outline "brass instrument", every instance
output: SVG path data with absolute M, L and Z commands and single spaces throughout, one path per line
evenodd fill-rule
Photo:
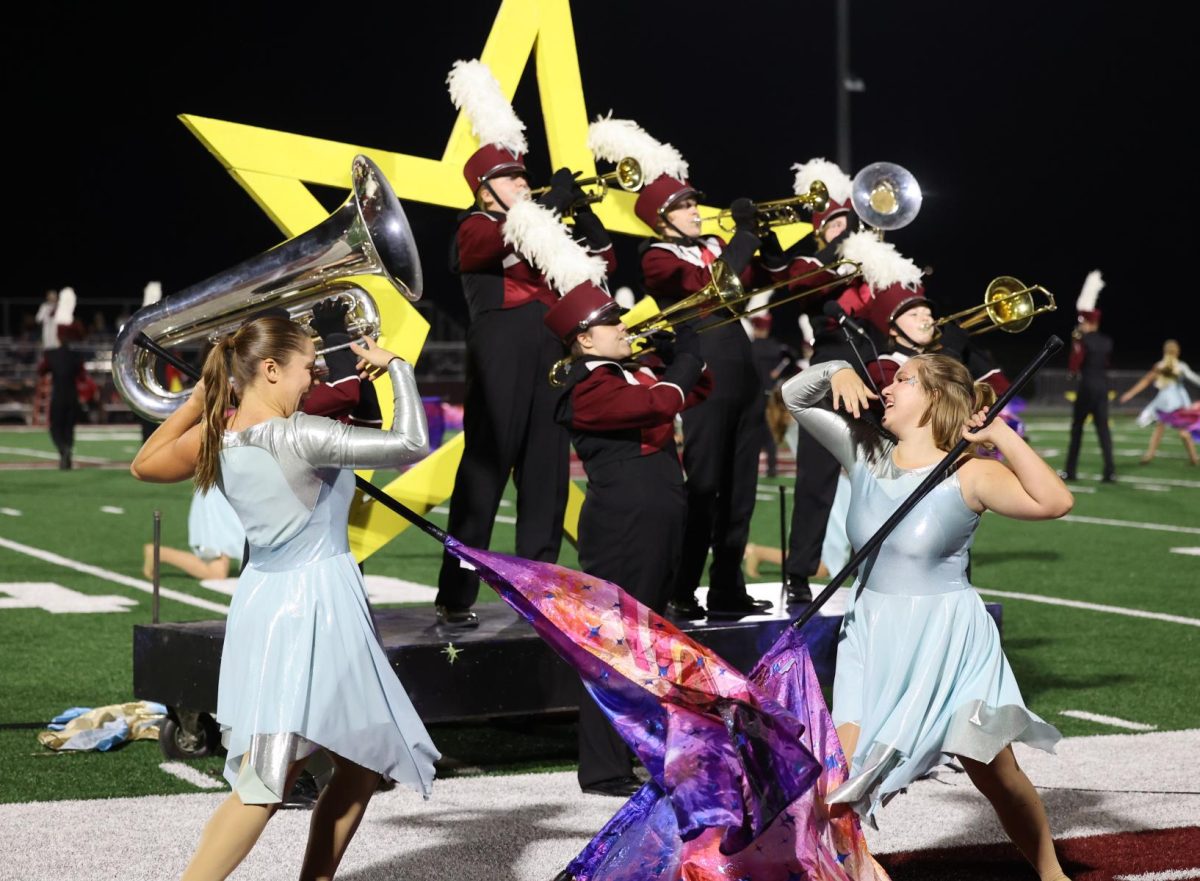
M 841 287 L 862 273 L 860 265 L 852 261 L 840 260 L 822 266 L 803 274 L 747 291 L 739 278 L 724 261 L 718 259 L 709 266 L 711 280 L 698 291 L 646 318 L 628 326 L 626 340 L 633 344 L 662 332 L 671 332 L 672 325 L 710 316 L 723 310 L 729 314 L 726 318 L 697 329 L 700 333 L 730 324 L 773 307 L 822 292 L 832 287 Z M 798 284 L 808 277 L 837 270 L 844 266 L 852 266 L 855 270 L 823 284 L 794 292 L 750 309 L 744 308 L 752 299 L 764 293 Z M 568 356 L 553 364 L 549 376 L 550 385 L 561 388 L 574 357 Z
M 597 186 L 597 191 L 587 193 L 581 204 L 592 204 L 602 201 L 607 195 L 611 184 L 615 184 L 624 190 L 631 192 L 639 191 L 645 183 L 643 172 L 640 163 L 632 157 L 627 157 L 618 162 L 614 171 L 575 181 L 578 187 Z M 549 192 L 551 187 L 547 186 L 530 190 L 530 196 L 535 197 Z
M 999 329 L 1009 333 L 1018 333 L 1028 328 L 1034 316 L 1057 310 L 1054 296 L 1041 285 L 1026 286 L 1015 277 L 1001 276 L 993 280 L 985 290 L 983 304 L 939 319 L 934 324 L 935 328 L 955 320 L 971 337 Z M 1039 292 L 1046 297 L 1046 304 L 1039 306 L 1035 304 L 1034 295 Z
M 921 207 L 923 196 L 919 185 L 913 175 L 902 167 L 893 163 L 879 162 L 863 167 L 852 180 L 851 202 L 855 212 L 864 223 L 877 230 L 895 230 L 907 225 L 916 217 Z
M 149 420 L 162 421 L 181 405 L 191 391 L 172 392 L 164 388 L 155 376 L 153 356 L 135 343 L 143 333 L 163 349 L 214 340 L 235 330 L 265 308 L 282 307 L 292 319 L 308 326 L 313 305 L 332 296 L 346 299 L 351 308 L 346 320 L 351 333 L 377 335 L 381 316 L 372 295 L 354 283 L 354 277 L 380 276 L 409 302 L 421 298 L 423 281 L 418 253 L 406 216 L 384 175 L 372 161 L 362 155 L 355 157 L 351 170 L 352 193 L 339 209 L 315 227 L 251 259 L 138 311 L 119 331 L 113 350 L 113 379 L 118 390 L 134 412 Z
M 806 219 L 801 216 L 799 208 L 803 208 L 810 212 L 822 212 L 828 207 L 829 195 L 826 185 L 820 181 L 813 181 L 808 192 L 790 197 L 771 201 L 754 203 L 758 229 L 764 231 L 773 227 L 801 222 Z M 727 209 L 715 215 L 702 218 L 702 221 L 717 221 L 718 227 L 727 232 L 735 232 L 731 211 Z

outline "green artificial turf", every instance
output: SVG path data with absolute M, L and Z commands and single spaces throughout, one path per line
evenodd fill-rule
M 138 603 L 125 613 L 55 615 L 40 609 L 0 609 L 0 802 L 187 792 L 195 788 L 157 769 L 162 757 L 155 742 L 129 743 L 107 754 L 56 755 L 37 744 L 36 730 L 11 726 L 42 722 L 72 705 L 96 706 L 132 700 L 131 626 L 150 621 L 150 596 L 140 590 L 0 547 L 0 582 L 54 582 L 86 594 L 127 596 Z M 1077 522 L 1022 523 L 987 514 L 974 542 L 972 579 L 979 588 L 1024 593 L 1199 618 L 1192 602 L 1200 576 L 1200 557 L 1173 553 L 1172 548 L 1200 547 L 1200 470 L 1187 465 L 1180 442 L 1168 435 L 1160 460 L 1143 467 L 1136 463 L 1149 434 L 1122 418 L 1115 423 L 1119 476 L 1138 480 L 1109 485 L 1082 479 L 1073 515 L 1171 526 L 1192 532 L 1126 528 Z M 1200 727 L 1200 711 L 1189 697 L 1200 692 L 1200 628 L 1186 624 L 984 596 L 1003 603 L 1004 646 L 1030 707 L 1068 735 L 1121 733 L 1121 729 L 1058 715 L 1063 710 L 1081 710 L 1171 729 Z M 14 450 L 53 451 L 45 432 L 0 431 L 0 510 L 0 538 L 140 579 L 142 544 L 150 540 L 153 510 L 163 511 L 163 544 L 185 547 L 190 486 L 138 484 L 125 469 L 89 467 L 66 473 L 47 466 L 23 471 L 3 464 L 49 462 Z M 539 719 L 433 726 L 433 736 L 446 757 L 444 773 L 495 773 L 572 767 L 575 745 L 574 724 L 566 719 Z M 417 530 L 408 530 L 367 561 L 367 571 L 434 585 L 441 560 L 441 546 Z M 763 479 L 750 538 L 755 544 L 779 545 L 779 485 L 790 488 L 791 478 Z M 127 462 L 137 444 L 130 430 L 117 437 L 86 430 L 77 445 L 76 457 Z M 1031 421 L 1031 442 L 1061 468 L 1067 440 L 1065 419 L 1044 417 Z M 164 587 L 226 605 L 229 598 L 201 587 L 182 573 L 165 572 Z M 212 618 L 212 612 L 163 598 L 160 615 L 167 622 Z M 1089 427 L 1080 473 L 1100 475 L 1098 447 Z M 515 533 L 511 524 L 496 523 L 493 548 L 511 552 Z M 195 763 L 205 773 L 218 774 L 221 760 L 212 757 Z M 564 543 L 561 564 L 577 566 L 574 550 Z M 763 564 L 762 581 L 778 580 L 778 570 Z M 430 518 L 445 526 L 445 514 L 430 512 Z M 480 601 L 497 601 L 484 586 Z

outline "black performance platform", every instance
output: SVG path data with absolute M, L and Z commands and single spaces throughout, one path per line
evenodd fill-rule
M 375 619 L 389 662 L 426 723 L 543 714 L 577 709 L 581 691 L 577 675 L 506 604 L 490 603 L 474 607 L 481 623 L 476 630 L 457 630 L 435 626 L 429 605 L 376 610 Z M 211 621 L 135 626 L 133 641 L 134 697 L 159 702 L 173 708 L 212 714 L 216 710 L 217 686 L 226 621 Z M 729 622 L 678 622 L 682 630 L 746 673 L 791 622 L 785 617 L 757 616 Z M 818 616 L 805 628 L 809 649 L 822 684 L 832 683 L 840 615 Z M 1000 605 L 986 604 L 989 612 L 1000 626 Z

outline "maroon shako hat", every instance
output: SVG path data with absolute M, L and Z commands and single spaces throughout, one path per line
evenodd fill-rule
M 657 225 L 673 204 L 687 197 L 695 197 L 699 198 L 703 195 L 687 181 L 678 179 L 666 174 L 661 174 L 653 181 L 645 186 L 639 193 L 635 203 L 635 213 L 645 224 L 657 233 Z
M 619 322 L 621 311 L 619 304 L 602 289 L 590 281 L 585 281 L 561 297 L 547 312 L 543 320 L 546 327 L 559 339 L 569 346 L 575 336 L 597 325 L 611 325 Z

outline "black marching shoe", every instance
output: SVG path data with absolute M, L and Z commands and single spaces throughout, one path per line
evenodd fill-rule
M 473 629 L 479 626 L 478 616 L 470 609 L 456 609 L 441 605 L 435 605 L 437 625 L 458 629 Z
M 765 609 L 746 592 L 739 596 L 727 597 L 714 597 L 710 594 L 708 601 L 708 619 L 731 618 L 740 618 L 745 616 L 762 614 Z M 769 602 L 767 608 L 771 607 Z
M 643 784 L 639 779 L 633 776 L 626 776 L 601 781 L 581 787 L 582 793 L 606 796 L 628 798 L 640 790 Z
M 813 597 L 811 589 L 806 578 L 792 577 L 788 579 L 788 604 L 797 604 L 812 603 Z
M 688 598 L 672 600 L 667 605 L 666 612 L 669 617 L 692 620 L 703 619 L 706 615 L 705 609 L 693 596 Z

